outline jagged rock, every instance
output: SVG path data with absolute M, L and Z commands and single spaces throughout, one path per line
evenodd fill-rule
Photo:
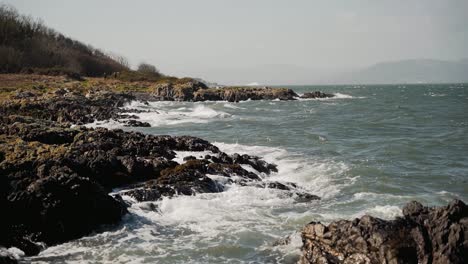
M 129 127 L 151 127 L 151 126 L 148 122 L 144 122 L 136 120 L 130 119 L 132 120 L 128 120 L 124 122 L 124 126 Z
M 294 100 L 299 96 L 290 89 L 282 88 L 271 88 L 267 87 L 263 88 L 245 87 L 227 87 L 219 89 L 213 88 L 199 90 L 194 93 L 193 97 L 193 101 L 218 101 L 222 100 L 232 102 L 236 102 L 248 100 L 272 100 L 276 99 L 283 100 Z
M 273 164 L 269 164 L 263 160 L 258 157 L 246 155 L 240 155 L 236 153 L 232 156 L 232 158 L 234 163 L 246 164 L 251 166 L 256 170 L 259 172 L 268 174 L 272 172 L 277 172 L 277 166 Z
M 305 227 L 302 232 L 303 245 L 300 263 L 465 263 L 468 258 L 468 208 L 461 200 L 454 200 L 448 206 L 432 208 L 423 206 L 417 202 L 410 202 L 403 210 L 404 217 L 389 221 L 383 220 L 369 216 L 365 216 L 351 221 L 342 220 L 334 222 L 327 226 L 320 223 L 312 222 Z
M 300 96 L 300 98 L 307 99 L 327 98 L 335 97 L 334 96 L 333 94 L 329 94 L 318 91 L 314 91 L 316 92 L 310 92 L 304 93 L 304 94 Z

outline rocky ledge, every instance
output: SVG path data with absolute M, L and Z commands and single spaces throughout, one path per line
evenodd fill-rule
M 299 97 L 293 90 L 285 88 L 257 87 L 233 87 L 211 88 L 206 87 L 204 84 L 196 81 L 191 81 L 181 84 L 165 83 L 159 84 L 145 93 L 135 93 L 138 99 L 147 101 L 158 100 L 181 101 L 223 101 L 236 102 L 250 100 L 273 100 L 277 99 L 282 100 L 294 100 Z
M 300 263 L 328 264 L 335 263 L 365 264 L 372 263 L 461 263 L 467 263 L 468 257 L 468 206 L 460 200 L 455 200 L 445 207 L 426 207 L 417 202 L 412 202 L 403 207 L 403 217 L 395 220 L 387 221 L 369 216 L 365 216 L 351 221 L 344 220 L 333 222 L 327 226 L 320 223 L 312 222 L 305 227 L 302 232 L 303 247 Z
M 7 115 L 0 118 L 0 207 L 3 217 L 0 226 L 0 246 L 8 248 L 17 247 L 27 255 L 37 255 L 44 247 L 65 242 L 102 229 L 104 226 L 118 223 L 127 212 L 128 202 L 124 202 L 121 196 L 129 196 L 138 201 L 155 201 L 164 197 L 202 193 L 222 192 L 226 186 L 233 183 L 260 188 L 273 188 L 285 195 L 295 198 L 297 202 L 306 202 L 320 198 L 306 192 L 292 183 L 264 181 L 266 175 L 277 171 L 276 165 L 266 162 L 259 157 L 243 154 L 228 155 L 203 139 L 187 136 L 176 137 L 163 135 L 157 136 L 119 130 L 95 129 L 80 127 L 70 128 L 68 122 L 63 123 L 27 116 Z M 174 161 L 178 151 L 204 152 L 202 156 L 187 156 L 181 164 Z M 116 188 L 123 189 L 118 193 L 109 194 Z M 213 179 L 210 175 L 217 175 L 218 179 Z M 245 166 L 252 168 L 246 171 Z

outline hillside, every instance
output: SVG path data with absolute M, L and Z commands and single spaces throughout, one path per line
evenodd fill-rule
M 22 73 L 63 74 L 77 74 L 85 76 L 104 76 L 116 72 L 126 71 L 129 70 L 128 64 L 123 57 L 109 55 L 102 51 L 78 41 L 65 36 L 46 26 L 40 21 L 28 16 L 21 15 L 13 7 L 6 5 L 0 5 L 0 73 Z

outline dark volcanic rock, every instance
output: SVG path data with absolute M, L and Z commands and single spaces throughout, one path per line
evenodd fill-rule
M 335 96 L 332 94 L 328 94 L 318 91 L 314 91 L 316 92 L 308 92 L 303 94 L 300 98 L 307 99 L 327 98 L 330 98 Z
M 160 177 L 158 179 L 146 182 L 144 186 L 123 192 L 120 194 L 130 196 L 134 198 L 138 201 L 155 201 L 165 196 L 170 197 L 177 195 L 194 195 L 197 193 L 214 193 L 223 191 L 225 187 L 207 176 L 208 174 L 226 177 L 226 182 L 235 182 L 246 186 L 248 182 L 258 182 L 262 179 L 257 175 L 244 169 L 238 164 L 216 163 L 206 160 L 189 159 L 186 163 L 170 168 L 163 170 Z M 236 176 L 241 179 L 232 180 L 231 176 Z
M 131 127 L 151 127 L 151 126 L 148 122 L 144 122 L 136 120 L 130 119 L 132 120 L 128 120 L 124 122 L 124 126 Z
M 41 247 L 31 241 L 40 241 L 50 245 L 63 242 L 86 235 L 101 225 L 117 223 L 126 211 L 125 205 L 109 196 L 105 190 L 90 179 L 80 177 L 63 167 L 51 169 L 55 171 L 49 176 L 35 180 L 29 179 L 16 179 L 6 175 L 1 175 L 3 183 L 9 182 L 6 188 L 6 192 L 2 192 L 1 205 L 4 216 L 0 230 L 0 244 L 9 247 L 13 246 L 21 249 L 28 255 L 34 255 L 38 253 Z
M 234 154 L 232 158 L 234 163 L 246 164 L 251 166 L 256 170 L 259 172 L 268 174 L 272 172 L 277 172 L 277 166 L 274 164 L 269 164 L 263 160 L 258 157 L 246 155 L 240 155 L 236 153 L 237 154 Z
M 465 263 L 468 258 L 468 208 L 462 201 L 454 200 L 448 206 L 433 208 L 425 207 L 416 202 L 409 203 L 403 210 L 404 218 L 388 221 L 383 220 L 369 216 L 364 216 L 349 222 L 344 220 L 334 222 L 327 226 L 313 222 L 307 225 L 303 230 L 302 234 L 303 242 L 301 263 L 445 263 Z

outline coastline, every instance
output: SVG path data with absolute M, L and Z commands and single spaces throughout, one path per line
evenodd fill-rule
M 36 83 L 30 88 L 23 88 L 19 91 L 12 90 L 2 104 L 2 153 L 1 162 L 4 175 L 9 175 L 8 185 L 14 185 L 19 194 L 8 196 L 9 201 L 24 203 L 33 200 L 27 197 L 49 197 L 56 195 L 48 189 L 52 186 L 67 190 L 78 186 L 77 194 L 94 193 L 93 200 L 102 201 L 102 207 L 93 208 L 98 211 L 106 209 L 106 217 L 97 216 L 88 226 L 73 236 L 62 238 L 47 238 L 50 245 L 79 237 L 97 228 L 102 224 L 118 222 L 125 212 L 126 205 L 118 196 L 112 197 L 107 194 L 114 187 L 130 186 L 135 187 L 133 193 L 125 193 L 141 201 L 149 201 L 158 199 L 162 196 L 170 196 L 176 193 L 188 195 L 205 192 L 219 192 L 223 187 L 205 175 L 214 173 L 224 175 L 228 180 L 233 173 L 241 177 L 239 184 L 249 184 L 262 188 L 278 188 L 299 198 L 306 197 L 305 202 L 317 199 L 313 194 L 301 193 L 300 187 L 285 182 L 264 183 L 257 174 L 244 170 L 241 165 L 248 165 L 255 168 L 257 172 L 267 174 L 274 171 L 274 164 L 270 164 L 257 157 L 238 155 L 229 155 L 218 150 L 210 143 L 199 138 L 187 137 L 152 136 L 129 132 L 107 130 L 99 128 L 91 129 L 78 126 L 70 129 L 71 125 L 83 125 L 97 120 L 118 119 L 126 113 L 121 111 L 121 106 L 137 98 L 148 98 L 148 92 L 142 92 L 143 88 L 140 83 L 123 83 L 138 91 L 137 95 L 124 92 L 126 88 L 113 83 L 108 89 L 101 89 L 107 80 L 101 80 L 100 86 L 87 83 L 88 87 L 79 86 L 72 80 L 63 79 L 63 83 L 53 88 L 55 80 L 49 85 L 40 86 Z M 32 253 L 38 252 L 33 243 L 38 229 L 42 233 L 42 227 L 30 227 L 17 230 L 20 235 L 29 239 L 13 242 L 25 252 Z M 210 151 L 212 155 L 201 157 L 186 157 L 185 164 L 177 164 L 173 162 L 174 151 L 190 151 L 192 150 Z M 156 97 L 178 94 L 177 99 L 182 101 L 188 88 L 193 96 L 194 85 L 171 87 L 166 85 Z M 63 211 L 55 215 L 56 225 L 62 229 L 68 225 L 62 217 Z M 78 202 L 83 205 L 80 210 L 89 210 L 90 201 L 78 195 Z M 466 207 L 455 203 L 461 211 L 461 218 L 456 221 L 466 224 Z M 57 194 L 57 201 L 74 204 L 76 198 L 66 199 Z M 49 208 L 49 204 L 36 205 L 40 213 L 43 208 Z M 392 225 L 390 222 L 386 223 L 378 222 L 384 225 Z M 462 247 L 457 241 L 455 247 Z M 27 174 L 34 171 L 35 176 Z M 18 178 L 25 181 L 16 182 Z M 40 179 L 30 178 L 36 176 Z M 131 146 L 130 150 L 125 147 Z

